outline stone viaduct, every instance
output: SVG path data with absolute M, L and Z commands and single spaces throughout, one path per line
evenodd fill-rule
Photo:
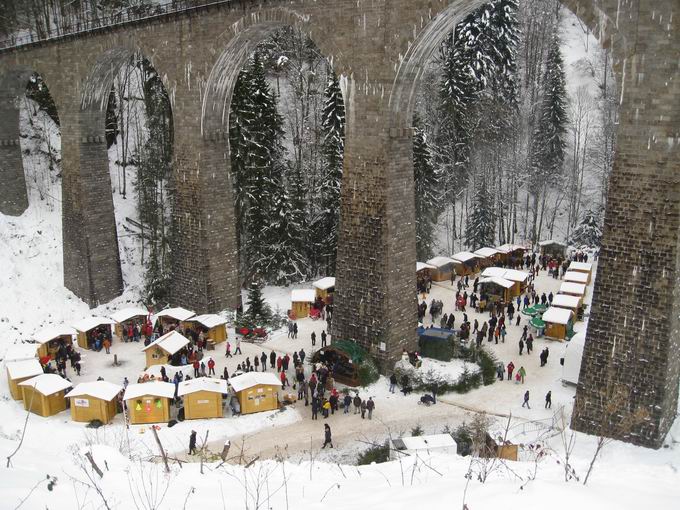
M 105 106 L 115 74 L 130 55 L 139 51 L 158 70 L 171 97 L 174 121 L 174 224 L 178 236 L 173 248 L 174 302 L 204 312 L 236 307 L 239 297 L 234 217 L 227 142 L 230 97 L 238 72 L 256 45 L 279 27 L 291 25 L 303 28 L 332 62 L 337 74 L 344 76 L 347 124 L 333 337 L 358 340 L 386 365 L 398 357 L 403 347 L 415 347 L 415 244 L 411 125 L 414 98 L 424 63 L 456 23 L 483 0 L 234 0 L 0 51 L 0 213 L 19 216 L 28 206 L 18 132 L 18 100 L 24 93 L 28 77 L 35 71 L 43 76 L 57 105 L 62 129 L 64 284 L 92 306 L 107 301 L 121 293 L 122 284 L 104 131 Z M 680 129 L 680 5 L 677 0 L 562 0 L 611 50 L 621 98 L 618 143 L 585 355 L 572 424 L 578 431 L 599 432 L 643 445 L 659 447 L 676 414 L 680 360 L 680 161 L 678 157 Z M 645 411 L 645 419 L 630 426 L 625 418 L 638 409 Z M 614 413 L 606 407 L 618 394 L 625 397 Z

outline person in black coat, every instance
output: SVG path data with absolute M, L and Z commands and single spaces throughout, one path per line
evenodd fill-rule
M 332 439 L 331 429 L 329 425 L 328 424 L 324 424 L 324 432 L 325 440 L 323 445 L 322 448 L 324 448 L 328 445 L 330 445 L 330 448 L 333 448 Z
M 265 352 L 263 351 L 260 359 L 261 359 L 262 370 L 263 372 L 266 371 L 267 361 L 267 356 Z
M 192 455 L 196 453 L 196 431 L 192 430 L 190 435 L 189 446 L 189 454 Z
M 269 358 L 270 362 L 270 365 L 272 369 L 276 368 L 276 354 L 273 350 L 270 354 Z

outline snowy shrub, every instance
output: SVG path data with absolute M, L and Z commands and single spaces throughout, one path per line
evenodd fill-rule
M 414 437 L 420 436 L 424 435 L 424 431 L 421 425 L 419 424 L 416 425 L 416 426 L 411 429 L 411 436 Z
M 360 385 L 364 387 L 368 386 L 379 379 L 379 371 L 375 363 L 370 358 L 366 358 L 359 366 L 358 371 L 358 377 Z
M 360 465 L 368 465 L 374 463 L 383 463 L 389 461 L 389 453 L 390 451 L 389 442 L 386 441 L 383 445 L 376 445 L 371 447 L 359 454 L 357 464 Z

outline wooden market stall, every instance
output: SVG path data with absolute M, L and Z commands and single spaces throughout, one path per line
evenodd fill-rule
M 559 242 L 555 240 L 545 240 L 538 243 L 539 247 L 539 252 L 541 256 L 547 256 L 553 258 L 559 258 L 564 259 L 566 256 L 567 245 L 563 243 Z
M 525 291 L 527 287 L 529 279 L 529 273 L 523 271 L 512 269 L 506 269 L 502 277 L 513 282 L 512 296 L 515 297 L 522 295 Z
M 507 264 L 509 263 L 511 264 L 518 263 L 524 255 L 526 249 L 524 246 L 508 243 L 507 243 L 494 248 L 500 253 L 499 257 L 502 262 Z
M 194 419 L 219 418 L 223 417 L 223 395 L 228 395 L 228 386 L 226 380 L 201 377 L 181 382 L 178 387 L 178 396 L 183 397 L 185 419 Z
M 173 356 L 190 343 L 188 339 L 174 329 L 159 338 L 141 350 L 145 352 L 146 358 L 146 368 L 153 365 L 172 364 Z
M 438 282 L 451 280 L 454 264 L 454 260 L 450 258 L 441 256 L 437 256 L 427 261 L 428 264 L 434 267 L 431 271 L 432 281 Z
M 94 348 L 96 344 L 96 336 L 100 334 L 112 341 L 112 335 L 111 326 L 115 323 L 111 319 L 103 317 L 91 317 L 82 320 L 73 325 L 73 326 L 77 332 L 77 342 L 79 347 L 86 349 Z
M 479 269 L 478 261 L 481 260 L 479 256 L 467 251 L 455 253 L 452 257 L 454 261 L 454 268 L 458 275 L 463 276 L 468 276 L 477 273 Z
M 315 287 L 316 296 L 324 301 L 324 303 L 327 303 L 326 299 L 334 293 L 336 280 L 335 277 L 325 277 L 313 282 L 314 289 Z
M 35 359 L 37 355 L 36 343 L 17 343 L 9 346 L 2 359 L 7 363 L 14 361 L 18 361 Z
M 249 372 L 247 373 L 230 378 L 229 383 L 239 402 L 241 414 L 248 414 L 258 412 L 278 409 L 279 405 L 278 392 L 281 387 L 281 381 L 271 372 Z
M 572 261 L 569 265 L 568 270 L 569 272 L 573 272 L 572 271 L 585 273 L 588 275 L 587 284 L 591 283 L 592 275 L 592 263 Z
M 164 327 L 176 327 L 181 325 L 196 315 L 195 312 L 179 307 L 171 308 L 163 310 L 156 314 L 155 314 L 152 322 L 154 323 L 158 320 L 160 320 Z
M 22 391 L 22 396 L 24 403 L 24 408 L 36 414 L 46 417 L 54 415 L 66 409 L 67 405 L 65 397 L 65 390 L 72 386 L 71 382 L 56 374 L 42 374 L 19 383 Z
M 586 286 L 583 284 L 571 282 L 563 282 L 561 285 L 558 293 L 563 294 L 575 296 L 579 298 L 579 305 L 583 304 L 583 300 L 586 294 Z
M 34 337 L 38 345 L 37 351 L 38 357 L 42 358 L 47 356 L 54 357 L 62 346 L 73 345 L 73 339 L 78 333 L 74 328 L 64 325 L 58 326 L 50 326 L 38 332 Z
M 71 417 L 73 421 L 80 422 L 90 422 L 94 420 L 98 420 L 105 424 L 110 423 L 117 413 L 117 398 L 123 387 L 103 380 L 89 382 L 80 383 L 66 395 L 70 402 Z
M 484 268 L 495 265 L 500 259 L 500 253 L 496 249 L 488 247 L 484 247 L 475 251 L 474 254 L 479 258 L 478 262 L 481 268 Z
M 559 307 L 551 306 L 542 314 L 542 320 L 545 324 L 544 335 L 545 337 L 563 341 L 573 334 L 573 322 L 574 314 L 571 310 Z
M 144 424 L 166 422 L 170 421 L 170 403 L 174 396 L 175 389 L 173 384 L 160 381 L 153 381 L 149 382 L 136 384 L 129 384 L 126 389 L 123 398 L 126 403 L 130 424 Z
M 204 315 L 194 316 L 188 321 L 202 330 L 209 346 L 213 346 L 225 342 L 228 336 L 226 326 L 227 320 L 216 314 L 202 314 Z
M 6 362 L 6 368 L 8 384 L 12 398 L 17 401 L 22 400 L 23 396 L 22 391 L 19 385 L 22 382 L 37 376 L 43 374 L 43 370 L 39 362 L 35 359 L 27 359 L 16 361 Z
M 316 291 L 313 289 L 295 289 L 291 291 L 291 303 L 292 301 L 291 310 L 295 317 L 299 319 L 307 317 L 310 315 L 310 311 L 316 300 Z
M 571 310 L 574 314 L 575 320 L 582 320 L 582 310 L 581 299 L 576 296 L 564 294 L 558 294 L 553 297 L 552 306 L 566 309 Z
M 504 303 L 508 303 L 513 299 L 512 288 L 514 287 L 515 283 L 499 276 L 492 276 L 490 277 L 483 277 L 479 280 L 480 292 L 480 296 L 484 296 L 487 302 L 491 302 L 495 303 L 500 301 Z
M 110 315 L 110 317 L 115 323 L 114 330 L 115 334 L 120 341 L 123 337 L 123 328 L 127 327 L 131 323 L 138 323 L 142 325 L 146 322 L 149 316 L 149 312 L 143 308 L 137 307 L 130 308 L 124 308 Z
M 586 273 L 568 270 L 564 275 L 563 280 L 566 282 L 580 283 L 581 284 L 587 285 L 589 280 L 589 275 Z

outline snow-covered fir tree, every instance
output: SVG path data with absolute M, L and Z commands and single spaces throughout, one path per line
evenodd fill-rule
M 472 201 L 472 208 L 466 228 L 466 242 L 469 249 L 474 250 L 487 246 L 492 246 L 495 242 L 495 235 L 496 215 L 494 209 L 494 198 L 486 179 L 482 177 L 478 181 Z
M 597 247 L 601 246 L 602 232 L 600 225 L 600 217 L 596 212 L 591 209 L 586 211 L 581 222 L 572 233 L 570 238 L 568 241 L 570 245 L 579 246 Z
M 413 152 L 416 229 L 416 251 L 418 260 L 427 260 L 433 256 L 435 247 L 435 231 L 440 209 L 440 203 L 439 180 L 431 161 L 430 151 L 417 115 L 414 120 Z
M 250 284 L 247 302 L 247 309 L 244 315 L 245 319 L 252 325 L 259 326 L 263 326 L 267 324 L 271 318 L 272 314 L 270 309 L 264 300 L 262 293 L 262 283 L 254 279 Z

